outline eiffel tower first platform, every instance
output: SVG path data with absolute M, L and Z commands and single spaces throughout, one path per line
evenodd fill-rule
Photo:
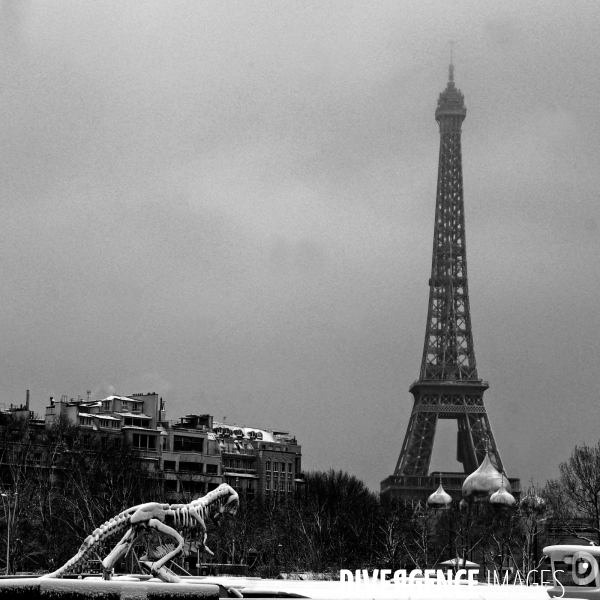
M 408 427 L 394 474 L 381 481 L 381 497 L 400 500 L 425 501 L 441 482 L 446 491 L 456 498 L 460 496 L 464 479 L 478 467 L 485 457 L 486 447 L 493 465 L 502 473 L 504 469 L 483 400 L 483 395 L 489 384 L 478 377 L 473 343 L 468 290 L 461 149 L 461 126 L 466 114 L 463 95 L 454 83 L 454 66 L 450 64 L 448 87 L 440 94 L 435 115 L 440 131 L 440 146 L 431 277 L 429 281 L 429 300 L 425 340 L 419 379 L 412 384 L 409 390 L 414 395 L 414 403 Z M 463 472 L 429 472 L 438 419 L 451 419 L 457 421 L 457 461 L 463 464 Z M 509 479 L 513 492 L 519 492 L 519 479 Z

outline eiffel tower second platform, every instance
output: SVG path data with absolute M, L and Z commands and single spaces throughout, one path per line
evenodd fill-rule
M 487 444 L 490 457 L 500 471 L 504 471 L 503 464 L 497 448 L 483 400 L 483 393 L 490 385 L 485 381 L 431 381 L 416 380 L 409 389 L 414 396 L 413 409 L 396 468 L 394 473 L 381 482 L 381 496 L 393 499 L 424 502 L 441 482 L 445 490 L 457 500 L 461 497 L 463 483 L 466 476 L 475 470 L 484 458 Z M 437 425 L 439 419 L 451 419 L 457 422 L 458 428 L 456 450 L 456 459 L 463 464 L 463 472 L 429 472 Z M 520 486 L 519 478 L 509 478 L 513 493 L 518 495 Z

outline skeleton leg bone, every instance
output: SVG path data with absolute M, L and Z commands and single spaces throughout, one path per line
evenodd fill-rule
M 148 523 L 148 527 L 152 528 L 174 539 L 178 545 L 174 550 L 168 553 L 152 565 L 151 570 L 152 574 L 164 581 L 173 583 L 177 583 L 181 581 L 178 577 L 169 575 L 164 571 L 159 570 L 171 560 L 181 554 L 183 550 L 184 540 L 182 536 L 174 529 L 157 519 L 151 519 Z
M 103 578 L 106 580 L 110 580 L 112 569 L 117 561 L 127 552 L 130 545 L 130 541 L 134 539 L 134 529 L 132 526 L 126 533 L 109 554 L 102 562 L 103 570 Z
M 214 556 L 214 554 L 206 545 L 207 534 L 207 530 L 206 525 L 204 519 L 200 516 L 196 510 L 190 510 L 190 515 L 198 522 L 199 526 L 199 532 L 198 536 L 199 544 L 199 550 L 207 552 L 209 555 Z

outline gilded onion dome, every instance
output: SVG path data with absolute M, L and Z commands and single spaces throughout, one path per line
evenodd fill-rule
M 505 488 L 504 481 L 502 481 L 500 488 L 496 492 L 491 495 L 489 503 L 500 508 L 505 507 L 509 507 L 515 505 L 516 499 Z
M 546 502 L 543 498 L 536 494 L 535 489 L 531 488 L 526 495 L 522 498 L 520 502 L 520 506 L 525 513 L 531 514 L 535 513 L 540 514 L 546 511 Z
M 511 487 L 506 477 L 498 471 L 491 461 L 487 452 L 485 457 L 478 469 L 469 475 L 465 480 L 463 484 L 462 491 L 463 497 L 476 499 L 489 498 L 500 489 L 503 484 L 506 492 L 510 493 Z
M 436 491 L 430 495 L 426 503 L 428 507 L 434 509 L 443 510 L 448 509 L 450 504 L 452 500 L 451 496 L 444 490 L 441 482 Z

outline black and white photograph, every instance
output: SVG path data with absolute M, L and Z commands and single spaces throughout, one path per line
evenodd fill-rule
M 600 5 L 592 0 L 0 0 L 0 598 L 244 598 L 541 600 L 553 597 L 593 599 L 600 591 Z

